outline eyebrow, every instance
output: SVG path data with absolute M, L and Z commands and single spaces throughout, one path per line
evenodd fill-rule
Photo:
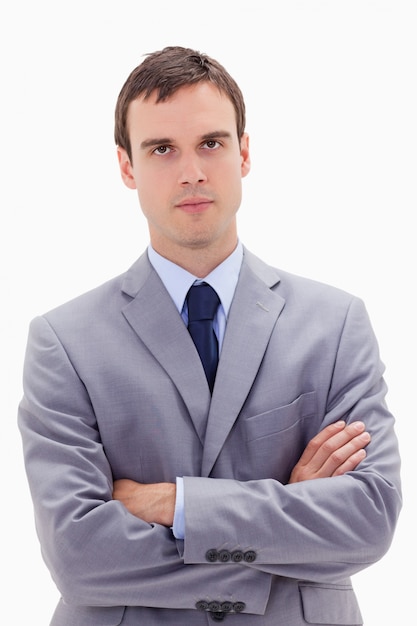
M 172 139 L 168 138 L 157 138 L 151 139 L 153 138 L 146 140 L 145 140 L 140 144 L 140 148 L 142 149 L 146 149 L 150 147 L 164 145 L 172 143 Z
M 140 145 L 140 149 L 145 149 L 156 146 L 168 145 L 174 143 L 174 139 L 167 137 L 163 137 L 161 138 L 152 138 L 142 141 Z M 231 134 L 229 131 L 219 130 L 218 131 L 214 131 L 205 134 L 200 137 L 200 141 L 208 141 L 213 139 L 222 138 L 230 138 Z

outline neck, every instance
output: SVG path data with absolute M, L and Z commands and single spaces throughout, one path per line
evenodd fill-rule
M 180 249 L 167 251 L 160 248 L 152 242 L 152 246 L 160 255 L 181 267 L 198 278 L 204 278 L 227 258 L 235 249 L 237 245 L 237 239 L 228 246 L 223 246 L 218 250 L 204 247 L 188 248 L 181 247 Z

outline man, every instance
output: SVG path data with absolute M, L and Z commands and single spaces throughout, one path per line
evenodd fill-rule
M 62 596 L 51 622 L 54 626 L 99 625 L 200 625 L 224 620 L 241 625 L 362 624 L 362 620 L 349 577 L 382 557 L 390 546 L 401 505 L 398 450 L 393 418 L 383 401 L 386 391 L 377 344 L 362 301 L 342 291 L 269 267 L 243 247 L 238 238 L 236 216 L 241 200 L 241 180 L 251 169 L 242 92 L 224 68 L 213 59 L 189 49 L 171 47 L 147 56 L 128 78 L 117 101 L 115 135 L 122 179 L 137 195 L 149 225 L 150 247 L 125 274 L 32 321 L 25 363 L 24 392 L 18 415 L 43 556 Z M 209 363 L 194 334 L 196 301 L 201 294 L 214 299 L 212 322 L 204 312 L 210 347 Z

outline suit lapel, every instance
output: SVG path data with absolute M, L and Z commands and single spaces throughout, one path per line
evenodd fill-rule
M 204 443 L 204 436 L 211 397 L 199 356 L 182 319 L 159 277 L 150 264 L 144 254 L 128 273 L 124 282 L 123 291 L 134 298 L 123 310 L 125 318 L 155 358 L 165 370 L 178 389 L 189 412 L 200 441 Z
M 200 359 L 192 340 L 175 306 L 158 275 L 150 264 L 145 252 L 125 275 L 122 290 L 133 299 L 122 309 L 125 318 L 155 358 L 165 370 L 176 386 L 189 412 L 197 434 L 204 448 L 202 467 L 202 476 L 208 476 L 247 397 L 262 361 L 272 331 L 285 303 L 283 298 L 270 290 L 279 280 L 277 272 L 245 250 L 244 260 L 229 315 L 213 394 L 211 398 Z
M 247 397 L 262 361 L 269 339 L 278 317 L 284 306 L 285 302 L 282 297 L 271 291 L 270 287 L 278 282 L 277 272 L 260 262 L 245 250 L 245 258 L 230 311 L 209 414 L 203 454 L 202 475 L 208 476 L 227 437 Z

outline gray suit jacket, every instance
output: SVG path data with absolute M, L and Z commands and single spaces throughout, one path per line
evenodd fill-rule
M 383 401 L 386 390 L 377 344 L 362 302 L 343 291 L 271 268 L 246 251 L 228 322 L 212 399 L 196 349 L 164 286 L 144 254 L 127 273 L 32 321 L 24 369 L 24 395 L 18 413 L 42 554 L 62 597 L 52 619 L 53 626 L 158 625 L 196 625 L 212 623 L 212 617 L 241 626 L 299 626 L 307 624 L 359 624 L 363 623 L 349 576 L 380 559 L 389 547 L 401 505 L 398 450 L 393 418 Z M 366 458 L 355 471 L 340 477 L 285 484 L 308 441 L 324 426 L 339 419 L 364 420 L 372 436 Z M 112 499 L 112 479 L 127 478 L 146 483 L 175 480 L 177 476 L 185 476 L 186 541 L 176 541 L 170 529 L 141 521 Z

